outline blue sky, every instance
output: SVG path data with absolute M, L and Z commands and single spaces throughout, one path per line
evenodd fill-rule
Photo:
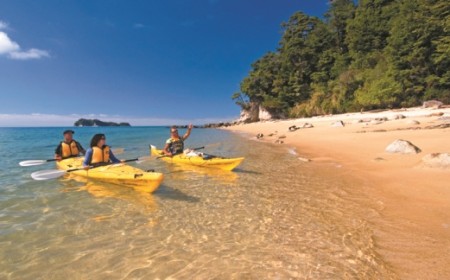
M 97 118 L 108 121 L 128 121 L 133 125 L 157 125 L 195 123 L 202 123 L 237 119 L 240 109 L 231 99 L 231 95 L 238 90 L 240 82 L 248 73 L 251 63 L 267 52 L 276 50 L 281 34 L 281 24 L 297 11 L 320 17 L 328 10 L 327 0 L 170 0 L 163 1 L 137 0 L 1 0 L 0 8 L 0 126 L 68 126 L 80 117 Z

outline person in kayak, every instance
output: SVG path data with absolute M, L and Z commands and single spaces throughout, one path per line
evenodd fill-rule
M 62 140 L 55 150 L 55 154 L 54 158 L 58 161 L 69 158 L 79 156 L 80 154 L 83 155 L 86 153 L 85 149 L 83 148 L 81 144 L 73 139 L 73 134 L 76 133 L 72 130 L 66 130 L 63 132 L 64 140 Z
M 104 134 L 95 134 L 92 138 L 90 144 L 90 148 L 86 152 L 85 158 L 83 162 L 83 166 L 87 171 L 91 167 L 95 167 L 103 165 L 107 165 L 113 163 L 117 163 L 124 162 L 116 158 L 109 146 L 105 144 L 106 142 L 106 138 Z
M 172 156 L 178 154 L 183 153 L 184 149 L 184 142 L 190 135 L 193 126 L 191 123 L 188 127 L 187 132 L 181 137 L 179 136 L 177 127 L 176 126 L 172 126 L 170 130 L 171 136 L 166 142 L 165 146 L 163 150 L 164 154 L 170 156 Z

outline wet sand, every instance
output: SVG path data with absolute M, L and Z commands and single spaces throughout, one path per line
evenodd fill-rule
M 231 126 L 225 129 L 237 132 L 246 133 L 248 137 L 266 142 L 295 148 L 300 161 L 313 165 L 333 165 L 349 179 L 363 182 L 370 186 L 368 195 L 378 201 L 382 212 L 381 217 L 377 217 L 372 221 L 375 229 L 374 236 L 379 253 L 401 279 L 450 279 L 450 273 L 450 189 L 450 168 L 428 167 L 421 161 L 425 155 L 435 153 L 450 153 L 450 126 L 450 108 L 433 109 L 429 108 L 410 108 L 401 110 L 335 115 L 278 121 L 269 121 Z M 397 139 L 407 140 L 422 150 L 419 154 L 393 154 L 385 152 L 385 148 Z M 343 127 L 331 126 L 338 121 L 345 123 Z M 312 124 L 313 128 L 303 128 L 304 123 Z M 259 133 L 264 134 L 260 139 L 255 138 Z M 400 114 L 405 118 L 395 119 Z

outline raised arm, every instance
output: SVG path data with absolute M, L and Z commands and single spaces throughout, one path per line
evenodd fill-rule
M 183 139 L 184 140 L 186 140 L 190 135 L 191 131 L 193 127 L 193 126 L 191 123 L 188 127 L 187 132 L 184 134 Z

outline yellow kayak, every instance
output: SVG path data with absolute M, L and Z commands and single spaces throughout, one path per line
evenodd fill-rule
M 151 155 L 159 157 L 160 159 L 170 163 L 184 164 L 198 166 L 202 167 L 215 168 L 223 170 L 231 171 L 241 163 L 244 159 L 244 157 L 232 158 L 227 158 L 205 155 L 207 156 L 196 155 L 192 156 L 183 154 L 178 154 L 174 156 L 165 156 L 162 150 L 158 150 L 155 146 L 151 145 L 150 148 L 150 153 Z
M 132 187 L 140 191 L 149 192 L 149 193 L 155 191 L 161 183 L 164 177 L 162 173 L 152 172 L 148 172 L 132 166 L 122 163 L 118 163 L 89 169 L 88 171 L 82 170 L 73 171 L 69 173 L 75 175 L 88 178 L 117 184 Z M 84 158 L 76 157 L 78 158 L 71 158 L 60 161 L 56 163 L 59 169 L 66 170 L 81 168 L 82 164 Z

